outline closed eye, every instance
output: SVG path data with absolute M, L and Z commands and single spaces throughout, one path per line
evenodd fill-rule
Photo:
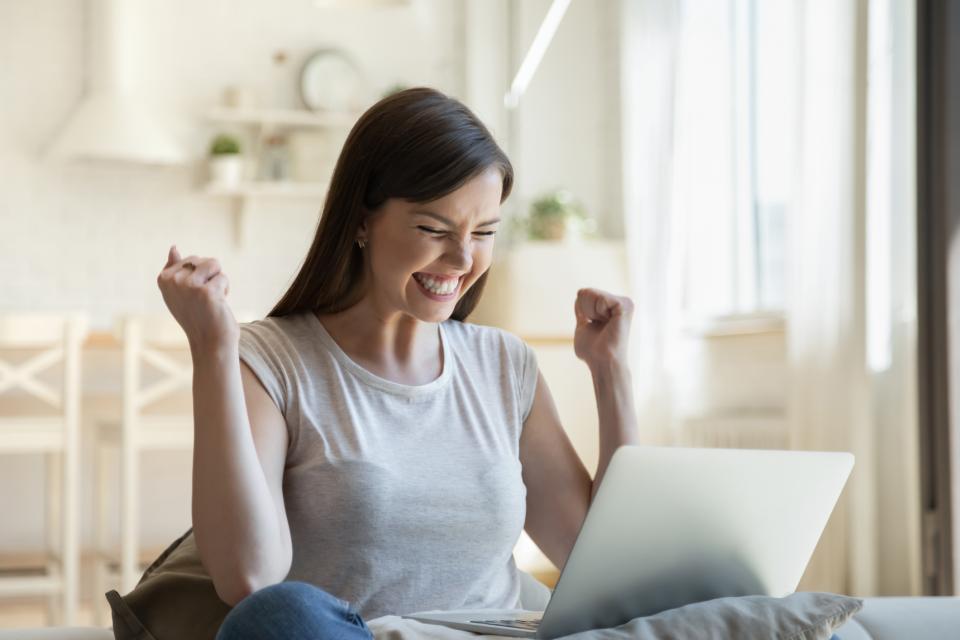
M 448 232 L 444 230 L 434 228 L 419 224 L 417 228 L 431 235 L 438 236 L 444 235 Z M 495 235 L 497 231 L 476 231 L 473 235 L 485 237 L 490 237 Z

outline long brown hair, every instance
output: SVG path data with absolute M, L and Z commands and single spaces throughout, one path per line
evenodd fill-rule
M 481 121 L 461 102 L 430 88 L 411 88 L 385 97 L 365 112 L 350 131 L 336 165 L 313 242 L 295 281 L 267 316 L 281 316 L 307 311 L 334 313 L 351 307 L 362 298 L 363 255 L 355 241 L 360 224 L 389 198 L 401 198 L 412 202 L 425 203 L 445 196 L 491 167 L 498 167 L 503 177 L 501 204 L 509 196 L 513 182 L 513 166 Z M 487 277 L 485 272 L 457 303 L 451 318 L 462 321 L 472 312 L 479 300 Z

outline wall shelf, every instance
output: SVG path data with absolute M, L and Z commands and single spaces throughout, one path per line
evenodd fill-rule
M 316 112 L 299 109 L 254 109 L 218 107 L 207 112 L 206 117 L 211 122 L 260 126 L 265 127 L 312 127 L 319 128 L 348 127 L 353 126 L 360 114 L 348 113 Z
M 327 183 L 322 183 L 287 181 L 248 181 L 235 186 L 226 186 L 213 183 L 208 183 L 203 189 L 205 194 L 212 196 L 241 197 L 241 198 L 252 197 L 323 198 L 328 190 Z
M 205 119 L 211 123 L 245 128 L 252 137 L 245 153 L 256 164 L 261 155 L 266 140 L 278 130 L 305 129 L 325 130 L 339 130 L 351 128 L 360 114 L 345 112 L 314 112 L 303 109 L 213 107 L 205 113 Z M 235 186 L 224 186 L 209 182 L 202 187 L 203 194 L 214 197 L 235 197 L 235 232 L 237 245 L 243 247 L 248 239 L 247 224 L 259 198 L 290 198 L 317 199 L 319 207 L 328 190 L 328 183 L 314 182 L 247 180 Z
M 257 201 L 264 198 L 305 199 L 316 200 L 318 211 L 327 193 L 328 184 L 288 181 L 247 181 L 234 186 L 226 186 L 208 182 L 203 188 L 203 194 L 213 197 L 226 197 L 235 199 L 234 211 L 235 231 L 235 241 L 238 247 L 243 248 L 246 244 L 249 237 L 248 222 L 256 206 Z

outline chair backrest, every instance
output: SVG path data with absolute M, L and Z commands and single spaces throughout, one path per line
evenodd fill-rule
M 0 395 L 21 396 L 20 398 L 9 398 L 0 408 L 0 417 L 20 412 L 12 409 L 25 398 L 40 402 L 75 421 L 79 419 L 79 403 L 81 380 L 80 358 L 82 346 L 88 332 L 89 318 L 83 313 L 0 312 Z M 41 374 L 56 373 L 57 385 L 43 379 Z
M 192 361 L 187 338 L 181 327 L 169 313 L 157 314 L 130 314 L 119 317 L 114 330 L 123 347 L 123 400 L 125 420 L 136 420 L 136 415 L 144 413 L 147 408 L 180 415 L 192 415 Z M 242 321 L 250 315 L 245 313 L 240 316 Z
M 148 407 L 164 400 L 180 400 L 180 410 L 175 413 L 189 414 L 189 393 L 192 377 L 192 363 L 189 357 L 189 345 L 183 330 L 170 315 L 146 315 L 138 314 L 119 317 L 114 330 L 123 347 L 123 410 L 125 419 L 132 418 L 145 412 Z

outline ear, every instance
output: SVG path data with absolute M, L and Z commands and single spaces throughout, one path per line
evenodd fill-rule
M 355 240 L 369 240 L 369 227 L 368 223 L 373 212 L 368 209 L 364 208 L 362 217 L 355 234 Z

